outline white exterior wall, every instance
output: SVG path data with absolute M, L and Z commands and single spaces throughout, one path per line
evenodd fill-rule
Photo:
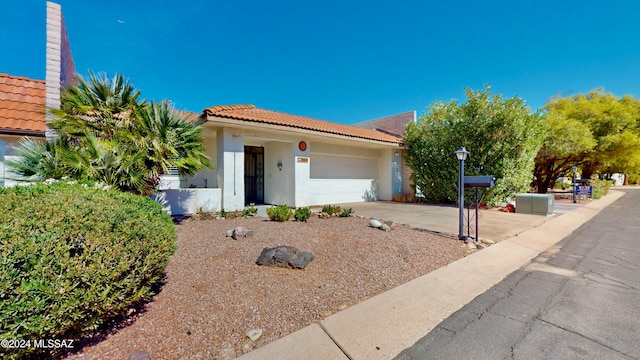
M 264 147 L 264 199 L 265 203 L 278 205 L 285 204 L 291 206 L 295 206 L 295 163 L 294 148 L 295 144 L 284 142 L 267 142 Z M 277 166 L 278 162 L 282 163 L 282 170 L 278 170 Z
M 211 137 L 206 137 L 203 139 L 206 147 L 206 154 L 211 159 L 211 163 L 214 165 L 214 169 L 206 169 L 199 172 L 194 177 L 186 177 L 180 181 L 180 188 L 218 188 L 217 164 L 218 160 L 217 155 L 217 147 L 216 136 Z
M 0 187 L 4 187 L 7 186 L 5 178 L 5 145 L 6 147 L 4 139 L 0 139 Z
M 221 210 L 222 206 L 222 194 L 221 189 L 173 189 L 169 190 L 164 190 L 150 196 L 162 205 L 164 210 L 171 215 L 177 215 L 194 214 L 200 212 L 217 212 Z
M 218 187 L 222 190 L 222 207 L 227 211 L 238 211 L 244 209 L 244 140 L 242 136 L 234 134 L 228 129 L 219 129 L 217 132 L 217 166 L 216 170 Z
M 310 158 L 310 146 L 309 141 L 305 141 L 307 145 L 307 149 L 304 151 L 299 150 L 298 146 L 295 146 L 295 206 L 299 207 L 310 206 L 311 198 L 310 192 L 312 188 L 310 177 L 310 162 L 312 161 Z
M 0 186 L 9 187 L 18 185 L 20 182 L 8 178 L 19 178 L 19 176 L 13 173 L 11 169 L 7 164 L 8 161 L 17 160 L 18 158 L 11 146 L 18 146 L 22 137 L 18 136 L 4 135 L 0 135 L 0 180 L 5 180 L 0 182 Z M 33 139 L 38 139 L 44 141 L 44 138 L 30 138 Z

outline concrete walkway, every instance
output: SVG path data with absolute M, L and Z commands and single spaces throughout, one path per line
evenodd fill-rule
M 620 191 L 612 191 L 608 196 L 559 216 L 549 218 L 530 215 L 499 213 L 494 211 L 483 212 L 480 222 L 480 237 L 494 239 L 499 243 L 358 304 L 245 355 L 240 359 L 323 359 L 390 359 L 415 343 L 442 321 L 532 259 L 568 235 L 622 195 Z M 457 209 L 448 207 L 438 207 L 410 204 L 400 213 L 392 207 L 393 203 L 366 203 L 374 206 L 371 215 L 364 213 L 367 209 L 359 209 L 356 204 L 346 204 L 360 215 L 378 217 L 442 232 L 457 234 Z

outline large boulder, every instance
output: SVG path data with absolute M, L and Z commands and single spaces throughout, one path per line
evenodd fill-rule
M 257 265 L 261 265 L 283 267 L 303 269 L 307 266 L 309 262 L 315 258 L 313 254 L 308 252 L 302 252 L 295 248 L 290 246 L 278 246 L 273 248 L 264 248 L 256 263 Z

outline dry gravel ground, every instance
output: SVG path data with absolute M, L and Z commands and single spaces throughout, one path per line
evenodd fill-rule
M 187 221 L 178 226 L 178 248 L 166 270 L 167 278 L 162 290 L 130 324 L 114 332 L 102 341 L 68 357 L 72 359 L 125 359 L 136 350 L 148 351 L 153 359 L 198 359 L 227 358 L 264 345 L 380 293 L 455 261 L 468 253 L 463 243 L 453 238 L 402 227 L 386 232 L 368 226 L 368 220 L 355 217 L 320 219 L 314 215 L 307 223 L 291 221 L 280 223 L 261 218 Z M 278 245 L 289 245 L 314 254 L 316 258 L 303 270 L 257 266 L 255 262 L 264 247 L 273 247 Z M 226 230 L 240 225 L 254 231 L 254 236 L 237 240 L 225 236 Z M 248 329 L 264 329 L 263 335 L 254 343 L 244 335 Z

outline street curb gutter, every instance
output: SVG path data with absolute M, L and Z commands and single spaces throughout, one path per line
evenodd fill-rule
M 443 320 L 543 252 L 570 234 L 625 193 L 612 190 L 607 196 L 542 224 L 411 281 L 326 318 L 319 324 L 314 324 L 242 356 L 243 360 L 276 358 L 285 360 L 304 359 L 320 360 L 331 359 L 390 359 L 422 338 Z

